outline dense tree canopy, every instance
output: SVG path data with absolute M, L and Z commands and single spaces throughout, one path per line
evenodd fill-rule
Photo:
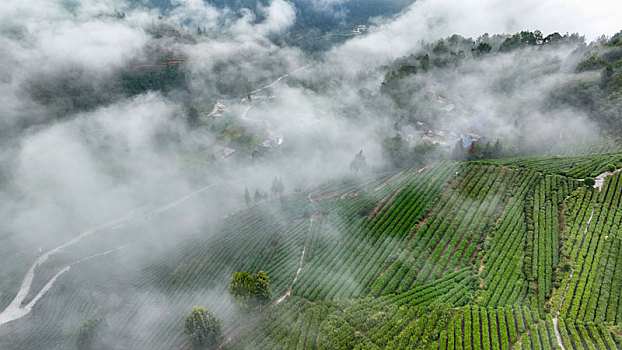
M 247 309 L 266 304 L 271 300 L 272 296 L 270 284 L 270 280 L 263 270 L 261 270 L 254 275 L 251 275 L 245 271 L 235 273 L 230 282 L 230 293 L 238 302 L 242 307 Z
M 184 323 L 184 331 L 189 337 L 194 346 L 198 347 L 202 347 L 214 345 L 220 340 L 221 334 L 221 325 L 219 320 L 206 308 L 195 306 L 187 316 Z

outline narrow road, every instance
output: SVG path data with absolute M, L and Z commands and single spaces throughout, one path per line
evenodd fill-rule
M 553 322 L 556 337 L 558 345 L 563 349 L 561 350 L 566 350 L 562 342 L 561 336 L 558 325 L 558 321 L 562 306 L 567 294 L 570 284 L 570 282 L 574 274 L 574 262 L 571 268 L 569 277 L 568 277 L 565 289 L 561 299 L 560 300 L 559 307 L 555 315 L 552 320 Z M 597 203 L 596 201 L 593 207 L 589 218 L 584 231 L 584 236 L 586 235 L 594 215 Z
M 0 315 L 0 325 L 4 324 L 27 315 L 38 301 L 42 298 L 53 285 L 56 280 L 64 273 L 70 270 L 72 266 L 84 261 L 112 253 L 116 249 L 112 249 L 104 252 L 80 259 L 70 264 L 65 266 L 51 278 L 39 292 L 27 305 L 23 306 L 21 304 L 26 296 L 27 296 L 30 285 L 22 284 L 20 291 L 9 306 Z M 34 276 L 34 272 L 29 271 L 27 277 L 29 277 L 31 283 Z
M 275 306 L 281 303 L 287 296 L 291 295 L 292 289 L 298 278 L 301 271 L 302 271 L 304 258 L 306 249 L 309 239 L 310 234 L 314 220 L 315 220 L 315 216 L 311 216 L 308 229 L 306 234 L 305 241 L 300 258 L 299 265 L 294 278 L 292 282 L 288 288 L 285 294 L 283 295 L 274 302 L 272 306 Z
M 279 77 L 273 82 L 272 83 L 265 86 L 257 89 L 250 92 L 250 94 L 258 92 L 264 89 L 269 88 L 275 85 L 283 79 L 289 76 L 290 75 L 302 70 L 306 69 L 309 65 L 305 65 L 305 66 L 300 67 L 291 72 L 290 72 Z
M 126 215 L 126 216 L 95 226 L 84 231 L 77 236 L 63 244 L 56 247 L 44 253 L 36 259 L 26 274 L 16 295 L 12 301 L 0 314 L 0 326 L 4 324 L 18 319 L 27 315 L 38 300 L 50 289 L 57 278 L 65 272 L 69 271 L 71 265 L 94 257 L 85 258 L 65 267 L 54 276 L 35 297 L 32 301 L 25 306 L 21 306 L 29 293 L 35 274 L 35 269 L 61 250 L 66 248 L 99 231 L 109 228 L 119 227 L 126 223 L 132 219 L 132 215 Z M 181 204 L 191 198 L 221 183 L 216 183 L 201 188 L 169 203 L 154 211 L 155 214 L 159 214 L 169 210 Z M 104 255 L 102 253 L 95 256 Z
M 12 301 L 0 314 L 0 327 L 4 324 L 20 318 L 28 314 L 39 299 L 49 290 L 60 275 L 70 270 L 70 266 L 88 258 L 82 259 L 70 265 L 66 266 L 55 275 L 48 282 L 32 301 L 25 306 L 21 306 L 29 293 L 35 274 L 35 269 L 61 250 L 70 246 L 95 233 L 108 228 L 117 228 L 131 220 L 131 214 L 126 216 L 110 221 L 88 229 L 72 239 L 63 244 L 44 253 L 38 257 L 27 272 L 23 279 L 17 294 Z M 155 215 L 160 214 L 173 208 L 181 204 L 191 198 L 217 185 L 213 184 L 201 188 L 161 207 L 153 212 Z M 254 93 L 273 86 L 290 75 L 307 68 L 308 64 L 299 68 L 278 78 L 272 83 L 251 92 Z M 250 108 L 248 106 L 243 114 L 244 119 Z M 216 106 L 213 111 L 217 111 Z M 103 255 L 103 253 L 95 256 Z

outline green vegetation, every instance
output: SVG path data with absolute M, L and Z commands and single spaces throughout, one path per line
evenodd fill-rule
M 126 95 L 131 96 L 139 94 L 148 91 L 161 91 L 166 94 L 173 89 L 177 89 L 184 88 L 186 84 L 186 75 L 183 67 L 176 66 L 171 66 L 159 67 L 142 71 L 133 70 L 124 72 L 120 75 L 117 83 L 121 89 Z
M 272 297 L 269 278 L 264 271 L 260 270 L 256 274 L 252 276 L 245 271 L 241 272 L 236 272 L 231 279 L 230 286 L 230 294 L 239 302 L 241 306 L 247 309 L 257 306 L 264 305 L 270 301 Z
M 161 258 L 160 267 L 143 271 L 137 285 L 155 286 L 174 300 L 150 336 L 138 336 L 128 343 L 120 336 L 117 345 L 133 348 L 185 348 L 209 340 L 213 345 L 228 337 L 223 349 L 549 349 L 558 348 L 556 329 L 566 349 L 621 349 L 620 324 L 622 320 L 621 240 L 618 233 L 622 224 L 622 172 L 607 176 L 602 189 L 585 187 L 580 180 L 607 171 L 611 163 L 617 165 L 622 155 L 614 153 L 575 157 L 529 157 L 460 163 L 447 160 L 425 168 L 411 168 L 374 175 L 359 174 L 300 193 L 258 203 L 225 219 L 218 233 L 181 249 L 178 254 Z M 185 295 L 197 295 L 194 305 L 215 295 L 232 294 L 245 308 L 237 313 L 233 303 L 208 304 L 211 311 L 180 313 L 189 306 Z M 130 312 L 121 311 L 123 322 L 111 323 L 110 331 L 117 334 L 135 319 Z M 222 319 L 223 336 L 219 336 L 218 318 Z M 179 330 L 185 316 L 186 320 L 185 335 Z M 117 290 L 113 283 L 106 283 L 104 289 Z M 201 335 L 207 329 L 215 336 Z M 84 339 L 92 327 L 85 327 Z M 244 271 L 260 271 L 253 275 Z
M 622 165 L 622 160 L 617 152 L 607 154 L 597 154 L 578 156 L 539 156 L 501 159 L 497 160 L 486 160 L 479 162 L 483 164 L 495 164 L 513 167 L 526 167 L 538 171 L 551 174 L 557 174 L 579 179 L 587 177 L 594 177 L 608 170 L 610 164 L 617 164 Z
M 474 160 L 530 154 L 580 154 L 618 151 L 620 147 L 607 147 L 610 140 L 619 140 L 622 133 L 622 48 L 619 44 L 620 32 L 609 39 L 602 38 L 588 45 L 580 35 L 553 33 L 546 35 L 538 31 L 523 31 L 518 33 L 491 36 L 485 34 L 477 38 L 467 38 L 456 35 L 423 45 L 418 51 L 397 59 L 386 68 L 386 74 L 381 86 L 381 93 L 394 103 L 394 129 L 399 132 L 412 134 L 412 126 L 418 124 L 423 132 L 437 129 L 458 134 L 474 130 L 483 133 L 490 127 L 492 133 L 497 128 L 476 116 L 465 126 L 455 125 L 456 116 L 493 115 L 504 123 L 515 127 L 511 134 L 489 134 L 491 146 L 498 136 L 504 141 L 504 152 L 491 156 L 484 143 L 476 145 L 461 157 L 453 156 L 457 160 Z M 586 130 L 595 129 L 596 124 L 602 131 L 592 135 L 568 136 L 573 131 L 559 130 L 559 142 L 550 142 L 551 135 L 547 135 L 548 144 L 560 143 L 560 146 L 534 146 L 544 140 L 534 140 L 534 123 L 523 116 L 533 114 L 560 115 L 564 121 L 570 109 L 588 115 Z M 521 101 L 530 104 L 529 111 L 506 104 L 502 109 L 482 101 L 509 97 L 520 100 L 527 87 L 526 82 L 538 81 L 557 75 L 565 62 L 576 64 L 575 71 L 566 81 L 552 88 L 540 98 Z M 415 165 L 402 155 L 410 152 L 400 147 L 398 140 L 391 136 L 383 143 L 386 157 L 392 164 Z M 482 95 L 469 94 L 468 98 L 452 90 L 455 85 L 468 90 L 474 85 L 463 85 L 463 81 L 483 74 L 492 76 L 504 75 L 493 79 L 493 89 L 486 83 L 475 88 L 482 91 Z M 501 68 L 500 61 L 506 56 L 521 60 L 529 58 L 530 64 Z M 564 63 L 555 53 L 563 47 L 575 50 Z M 441 144 L 451 140 L 441 139 Z
M 101 319 L 91 319 L 83 322 L 80 328 L 76 343 L 77 349 L 82 350 L 110 349 L 112 348 L 109 344 L 108 334 L 109 328 L 105 320 Z
M 619 304 L 615 275 L 619 239 L 601 237 L 602 252 L 595 248 L 593 253 L 569 234 L 594 226 L 597 221 L 590 222 L 590 212 L 596 208 L 593 220 L 600 218 L 596 198 L 602 198 L 604 208 L 620 202 L 616 184 L 621 176 L 608 177 L 603 194 L 583 188 L 579 179 L 558 174 L 559 162 L 575 161 L 584 165 L 574 172 L 579 175 L 604 170 L 611 159 L 619 159 L 619 154 L 594 157 L 597 161 L 574 157 L 549 157 L 546 172 L 542 173 L 544 163 L 527 158 L 506 161 L 515 167 L 478 164 L 453 169 L 453 179 L 418 224 L 411 224 L 411 237 L 399 254 L 395 254 L 368 286 L 354 295 L 321 287 L 331 279 L 313 284 L 306 282 L 313 274 L 311 257 L 303 269 L 302 280 L 294 285 L 295 296 L 266 313 L 249 331 L 232 342 L 231 348 L 269 349 L 274 347 L 343 349 L 370 348 L 509 349 L 513 348 L 544 349 L 559 348 L 553 320 L 566 284 L 571 283 L 564 303 L 570 315 L 556 319 L 562 342 L 567 349 L 587 348 L 616 349 L 620 348 L 619 335 L 603 321 L 614 323 Z M 570 300 L 572 291 L 578 288 L 588 290 L 579 305 Z M 388 204 L 382 198 L 370 217 L 383 219 L 382 210 Z M 329 202 L 340 202 L 336 195 L 320 201 L 324 208 L 342 209 Z M 579 273 L 573 261 L 582 262 L 596 271 Z M 407 187 L 389 196 L 389 201 L 396 201 Z M 366 202 L 357 196 L 350 199 L 367 208 Z M 581 282 L 578 278 L 587 274 L 595 279 Z M 596 257 L 603 257 L 608 263 L 595 264 Z M 400 177 L 408 175 L 408 170 L 391 180 L 399 183 Z M 605 304 L 613 307 L 598 307 L 600 294 Z M 348 285 L 342 282 L 338 288 L 347 291 Z M 618 220 L 609 210 L 605 217 Z M 328 270 L 333 277 L 342 270 Z M 617 225 L 606 231 L 613 236 Z M 344 273 L 352 280 L 351 268 Z M 316 231 L 314 226 L 309 233 L 315 237 Z M 575 271 L 572 279 L 568 279 L 571 269 Z M 425 172 L 439 171 L 437 166 Z M 305 292 L 313 285 L 313 293 Z M 589 316 L 578 319 L 575 314 Z M 351 266 L 356 260 L 344 262 Z M 393 229 L 384 232 L 400 232 Z
M 199 347 L 213 346 L 220 340 L 221 334 L 221 325 L 219 320 L 208 310 L 202 307 L 195 306 L 187 316 L 184 323 L 184 333 L 189 336 L 193 345 Z

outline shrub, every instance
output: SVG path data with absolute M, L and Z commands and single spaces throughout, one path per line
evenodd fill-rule
M 112 347 L 109 340 L 108 333 L 109 328 L 107 323 L 101 319 L 92 319 L 86 321 L 81 325 L 77 339 L 77 350 L 104 349 L 111 349 Z

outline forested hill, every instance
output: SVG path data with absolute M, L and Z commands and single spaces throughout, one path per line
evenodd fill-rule
M 368 27 L 372 24 L 374 19 L 383 18 L 389 18 L 398 14 L 414 2 L 413 0 L 358 0 L 324 1 L 290 0 L 296 11 L 296 20 L 293 26 L 287 33 L 271 38 L 277 43 L 298 47 L 309 54 L 317 54 L 330 49 L 336 45 L 364 32 L 354 33 L 355 28 L 361 25 Z M 266 0 L 241 0 L 231 1 L 225 0 L 205 0 L 206 3 L 219 9 L 228 9 L 236 16 L 241 16 L 244 12 L 239 10 L 251 11 L 258 22 L 265 18 L 265 13 L 260 9 L 270 3 Z M 178 2 L 167 0 L 149 0 L 147 1 L 134 1 L 141 6 L 150 6 L 156 8 L 165 15 L 179 6 Z
M 622 31 L 608 39 L 604 37 L 589 44 L 579 35 L 553 33 L 546 35 L 538 31 L 524 31 L 511 35 L 483 35 L 475 39 L 455 35 L 423 46 L 419 51 L 396 60 L 386 68 L 387 73 L 382 84 L 382 92 L 393 100 L 402 116 L 397 124 L 402 126 L 421 121 L 438 128 L 455 123 L 454 119 L 469 119 L 467 123 L 473 128 L 483 129 L 482 124 L 487 122 L 486 114 L 494 114 L 506 124 L 514 126 L 513 132 L 527 137 L 545 118 L 553 119 L 558 113 L 569 119 L 578 114 L 583 114 L 600 127 L 604 134 L 619 138 L 622 134 Z M 440 108 L 449 105 L 452 112 Z M 529 115 L 539 115 L 534 121 Z

